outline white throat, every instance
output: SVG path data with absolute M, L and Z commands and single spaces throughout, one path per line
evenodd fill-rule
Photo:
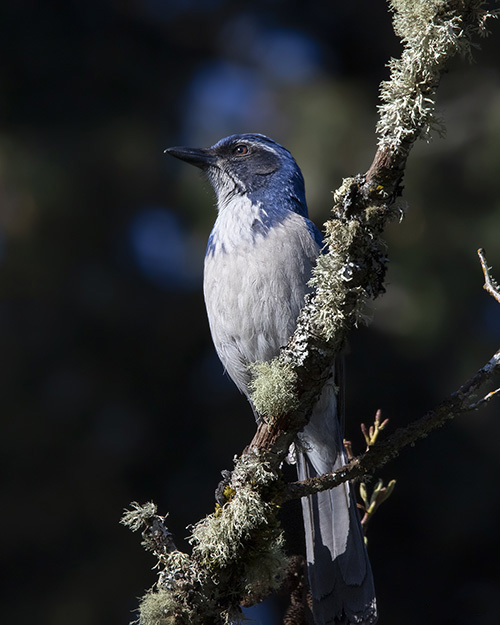
M 214 253 L 222 252 L 229 253 L 234 250 L 253 245 L 258 234 L 253 226 L 259 222 L 263 211 L 261 202 L 254 203 L 247 195 L 233 194 L 218 201 L 218 215 L 212 231 L 211 240 Z

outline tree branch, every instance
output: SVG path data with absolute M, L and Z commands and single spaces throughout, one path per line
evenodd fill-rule
M 285 349 L 272 361 L 254 367 L 252 400 L 259 413 L 265 417 L 249 447 L 276 457 L 278 462 L 284 458 L 297 433 L 307 424 L 312 409 L 329 375 L 335 358 L 342 350 L 349 332 L 363 319 L 364 302 L 383 293 L 387 259 L 381 235 L 386 224 L 400 214 L 393 206 L 401 193 L 403 175 L 409 153 L 418 137 L 428 138 L 431 129 L 442 130 L 442 125 L 435 113 L 434 95 L 447 63 L 456 53 L 471 57 L 472 35 L 486 34 L 485 19 L 493 15 L 484 9 L 485 2 L 478 0 L 392 0 L 391 9 L 395 12 L 394 26 L 405 47 L 401 57 L 390 61 L 391 76 L 381 87 L 380 118 L 377 127 L 379 146 L 368 172 L 346 180 L 334 194 L 333 216 L 325 225 L 327 251 L 318 260 L 311 283 L 315 290 L 313 297 L 307 302 L 299 317 L 296 330 Z
M 283 502 L 302 497 L 333 488 L 346 481 L 356 479 L 364 475 L 372 473 L 398 455 L 403 448 L 416 442 L 458 415 L 476 410 L 499 392 L 500 388 L 489 393 L 478 401 L 473 401 L 474 397 L 482 386 L 500 372 L 500 350 L 487 362 L 478 372 L 438 406 L 419 419 L 404 428 L 400 428 L 386 440 L 378 442 L 362 455 L 354 458 L 344 466 L 332 473 L 298 482 L 287 484 L 284 489 L 281 502 Z
M 483 288 L 489 293 L 500 303 L 500 286 L 493 278 L 490 273 L 490 269 L 487 264 L 485 253 L 484 249 L 480 248 L 477 253 L 480 259 L 481 265 L 483 270 L 485 281 Z
M 391 0 L 395 30 L 405 47 L 400 59 L 390 61 L 391 78 L 382 84 L 378 149 L 367 173 L 346 179 L 334 195 L 332 217 L 325 225 L 325 253 L 320 256 L 311 281 L 314 291 L 301 312 L 294 335 L 278 357 L 269 363 L 258 363 L 253 369 L 253 401 L 264 420 L 249 447 L 238 461 L 224 492 L 226 503 L 194 526 L 191 538 L 192 555 L 170 550 L 171 541 L 162 519 L 150 508 L 138 508 L 127 515 L 128 526 L 153 528 L 153 543 L 148 543 L 158 556 L 161 570 L 158 582 L 141 600 L 139 619 L 141 625 L 227 625 L 240 617 L 240 604 L 258 601 L 280 585 L 287 564 L 281 531 L 277 518 L 277 502 L 328 487 L 370 472 L 396 455 L 399 450 L 460 412 L 472 409 L 471 395 L 498 367 L 499 353 L 459 390 L 434 411 L 376 446 L 332 475 L 328 486 L 322 483 L 289 485 L 286 497 L 280 482 L 280 465 L 296 435 L 307 422 L 310 412 L 351 329 L 363 320 L 363 303 L 383 293 L 387 258 L 381 234 L 388 221 L 400 215 L 394 205 L 401 192 L 405 164 L 415 141 L 441 126 L 434 112 L 434 96 L 441 73 L 455 53 L 470 56 L 473 36 L 485 34 L 484 20 L 491 15 L 482 0 Z

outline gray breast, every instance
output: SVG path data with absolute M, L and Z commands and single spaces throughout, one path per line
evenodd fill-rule
M 312 266 L 319 250 L 319 246 L 312 236 L 306 219 L 291 212 L 282 223 L 263 232 L 257 227 L 259 237 L 241 236 L 238 245 L 235 240 L 223 241 L 224 245 L 215 245 L 205 261 L 204 293 L 212 337 L 219 356 L 225 368 L 240 390 L 246 394 L 249 378 L 248 363 L 272 359 L 293 333 L 297 318 L 303 303 Z M 217 235 L 217 223 L 213 233 Z M 228 224 L 223 224 L 226 233 Z

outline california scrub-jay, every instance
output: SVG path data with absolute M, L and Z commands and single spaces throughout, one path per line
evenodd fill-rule
M 278 143 L 258 133 L 228 136 L 206 150 L 181 147 L 168 148 L 166 152 L 200 168 L 206 173 L 217 195 L 218 215 L 208 242 L 204 272 L 204 294 L 212 338 L 221 361 L 238 388 L 250 399 L 248 364 L 272 359 L 293 333 L 307 291 L 311 270 L 322 247 L 322 235 L 308 217 L 303 176 L 291 154 Z M 347 482 L 336 488 L 302 499 L 309 581 L 313 599 L 313 614 L 316 625 L 339 624 L 373 624 L 378 620 L 372 575 L 354 496 Z M 313 410 L 310 422 L 299 435 L 296 450 L 298 477 L 302 479 L 330 472 L 346 463 L 341 427 L 337 413 L 337 392 L 332 374 Z

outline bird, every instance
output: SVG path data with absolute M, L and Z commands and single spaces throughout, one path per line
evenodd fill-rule
M 207 244 L 204 266 L 203 290 L 210 330 L 216 351 L 225 369 L 237 387 L 249 399 L 258 422 L 260 417 L 251 401 L 249 364 L 274 359 L 294 332 L 299 313 L 304 303 L 312 270 L 323 247 L 322 234 L 308 217 L 303 175 L 291 153 L 276 141 L 258 132 L 229 135 L 208 148 L 171 147 L 164 152 L 202 169 L 213 187 L 217 202 L 217 216 Z M 315 625 L 370 625 L 377 622 L 377 606 L 372 573 L 354 494 L 348 482 L 333 489 L 302 498 L 308 579 L 312 597 L 313 618 Z M 299 480 L 332 472 L 347 462 L 343 439 L 334 362 L 331 373 L 313 409 L 309 423 L 299 434 L 294 447 Z

